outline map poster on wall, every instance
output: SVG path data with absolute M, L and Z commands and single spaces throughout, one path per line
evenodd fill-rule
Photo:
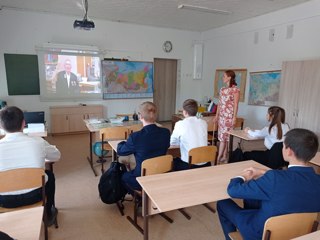
M 223 76 L 224 72 L 228 70 L 232 70 L 235 72 L 236 76 L 236 80 L 237 86 L 240 90 L 240 96 L 239 100 L 240 102 L 244 102 L 245 94 L 245 90 L 247 74 L 247 69 L 217 69 L 215 74 L 214 89 L 214 97 L 216 98 L 220 97 L 219 96 L 220 89 L 224 86 L 223 80 Z
M 103 99 L 135 98 L 153 98 L 153 62 L 122 61 L 103 60 L 101 66 L 102 64 L 103 88 Z
M 280 69 L 275 71 L 252 72 L 250 74 L 250 80 L 249 99 L 248 104 L 251 105 L 259 105 L 268 106 L 277 105 L 279 97 L 280 81 L 281 77 L 281 73 Z

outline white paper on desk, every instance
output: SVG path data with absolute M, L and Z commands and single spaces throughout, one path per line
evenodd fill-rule
M 27 131 L 26 129 L 27 133 L 43 132 L 45 131 L 45 127 L 43 123 L 29 123 L 28 126 Z M 25 133 L 25 130 L 24 131 Z
M 87 121 L 91 124 L 103 123 L 102 122 L 102 120 L 96 119 L 90 119 Z

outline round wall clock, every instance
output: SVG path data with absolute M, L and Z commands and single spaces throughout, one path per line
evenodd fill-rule
M 163 45 L 163 50 L 166 52 L 171 52 L 172 50 L 172 45 L 171 41 L 165 41 Z

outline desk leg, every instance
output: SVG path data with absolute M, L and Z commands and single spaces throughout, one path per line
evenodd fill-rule
M 144 236 L 144 240 L 148 240 L 148 216 L 149 218 L 148 209 L 149 199 L 146 193 L 145 192 L 144 190 L 143 192 L 143 208 L 144 212 L 143 210 L 144 230 L 143 234 Z
M 233 135 L 230 134 L 229 137 L 229 163 L 232 158 L 233 144 Z
M 91 167 L 93 172 L 95 176 L 98 176 L 93 166 L 93 159 L 92 144 L 93 132 L 90 132 L 89 137 L 90 138 L 89 143 L 90 155 L 91 156 L 87 157 L 88 163 L 89 161 L 90 167 Z

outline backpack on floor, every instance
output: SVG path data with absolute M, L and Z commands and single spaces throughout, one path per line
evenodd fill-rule
M 121 175 L 127 171 L 125 165 L 115 161 L 116 162 L 111 162 L 110 167 L 107 171 L 103 173 L 100 179 L 98 186 L 99 194 L 102 201 L 103 202 L 107 204 L 112 204 L 124 199 L 125 195 L 126 195 L 127 191 L 121 182 Z

